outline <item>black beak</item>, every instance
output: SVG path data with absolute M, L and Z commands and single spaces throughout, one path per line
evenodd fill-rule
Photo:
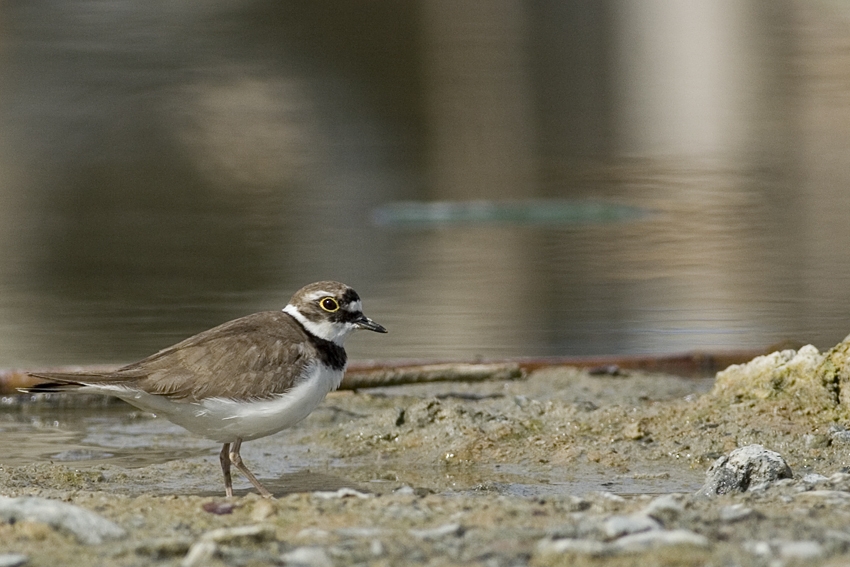
M 381 325 L 373 321 L 364 315 L 361 314 L 354 322 L 354 324 L 357 328 L 362 329 L 368 330 L 381 333 L 388 333 L 387 329 Z

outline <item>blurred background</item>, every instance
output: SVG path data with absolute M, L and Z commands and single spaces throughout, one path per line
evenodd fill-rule
M 850 2 L 835 0 L 584 0 L 574 1 L 216 0 L 165 2 L 11 0 L 0 3 L 0 367 L 121 362 L 140 358 L 200 330 L 252 311 L 281 308 L 296 289 L 318 279 L 339 279 L 361 292 L 367 314 L 391 329 L 388 336 L 357 335 L 347 345 L 353 358 L 447 358 L 671 352 L 765 347 L 783 339 L 830 347 L 850 332 Z

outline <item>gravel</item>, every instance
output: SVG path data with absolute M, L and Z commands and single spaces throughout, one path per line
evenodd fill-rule
M 283 564 L 309 566 L 422 564 L 456 566 L 641 565 L 833 565 L 850 563 L 850 485 L 846 447 L 837 434 L 850 424 L 850 412 L 842 399 L 850 390 L 834 386 L 849 376 L 850 345 L 843 343 L 823 354 L 809 347 L 733 367 L 705 382 L 657 374 L 597 375 L 566 368 L 540 370 L 525 380 L 475 384 L 431 384 L 333 395 L 301 428 L 257 444 L 252 459 L 277 497 L 267 501 L 242 488 L 232 501 L 219 496 L 215 454 L 131 468 L 86 461 L 61 464 L 42 462 L 0 469 L 0 565 L 233 565 Z M 274 472 L 280 447 L 306 447 L 294 472 Z

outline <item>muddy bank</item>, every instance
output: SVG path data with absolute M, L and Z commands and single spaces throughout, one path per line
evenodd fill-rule
M 302 564 L 556 565 L 829 564 L 850 560 L 850 477 L 845 472 L 850 439 L 848 343 L 825 354 L 808 347 L 775 353 L 702 380 L 632 371 L 600 376 L 569 368 L 535 370 L 526 379 L 476 383 L 437 383 L 334 394 L 299 428 L 246 444 L 242 455 L 277 497 L 267 502 L 250 493 L 247 483 L 235 478 L 238 498 L 224 499 L 214 446 L 128 408 L 108 409 L 64 443 L 77 447 L 75 461 L 37 458 L 0 469 L 0 496 L 39 497 L 65 502 L 93 512 L 124 530 L 126 535 L 97 544 L 81 543 L 71 530 L 24 518 L 0 523 L 0 557 L 27 558 L 30 564 L 197 565 Z M 695 497 L 711 464 L 720 456 L 755 442 L 784 456 L 794 477 L 715 497 Z M 9 444 L 22 443 L 58 409 L 8 402 L 5 414 Z M 137 462 L 101 456 L 123 451 L 140 455 Z

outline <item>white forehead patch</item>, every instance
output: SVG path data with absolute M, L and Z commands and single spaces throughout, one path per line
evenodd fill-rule
M 359 300 L 358 300 L 351 302 L 346 308 L 346 310 L 352 313 L 357 313 L 362 311 L 362 302 Z
M 334 294 L 323 290 L 319 290 L 311 293 L 304 298 L 309 302 L 317 300 L 321 298 L 328 297 L 334 297 Z

